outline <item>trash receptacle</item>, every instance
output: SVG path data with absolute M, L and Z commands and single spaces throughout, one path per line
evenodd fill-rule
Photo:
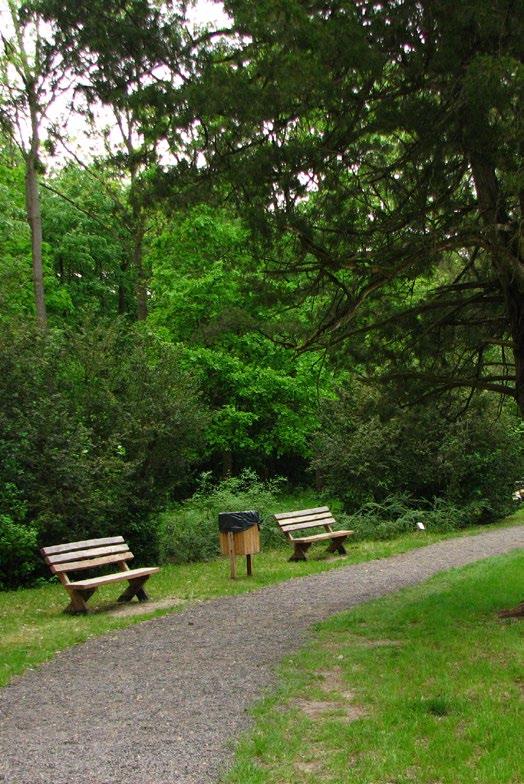
M 252 573 L 252 555 L 260 552 L 260 516 L 258 512 L 250 510 L 239 512 L 225 512 L 219 514 L 219 533 L 221 552 L 229 556 L 231 565 L 231 578 L 236 578 L 236 555 L 246 555 L 247 573 L 249 577 Z

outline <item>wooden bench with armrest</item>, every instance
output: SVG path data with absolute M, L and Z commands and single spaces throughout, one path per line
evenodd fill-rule
M 347 530 L 334 530 L 332 526 L 336 523 L 328 507 L 321 507 L 273 515 L 283 532 L 295 549 L 289 561 L 301 561 L 306 560 L 306 552 L 313 543 L 323 541 L 330 541 L 327 551 L 345 554 L 344 540 L 354 532 Z M 304 536 L 294 536 L 297 532 L 323 527 L 324 533 L 311 534 Z
M 148 597 L 143 587 L 149 576 L 159 571 L 159 567 L 151 567 L 130 569 L 126 562 L 134 557 L 122 536 L 116 536 L 45 547 L 40 551 L 51 572 L 57 576 L 70 597 L 70 603 L 64 611 L 72 613 L 87 613 L 87 601 L 100 585 L 109 584 L 121 581 L 128 581 L 129 585 L 118 598 L 118 602 L 128 602 L 136 595 L 139 601 L 146 601 Z M 69 573 L 107 565 L 114 564 L 118 566 L 119 572 L 79 580 L 70 578 Z

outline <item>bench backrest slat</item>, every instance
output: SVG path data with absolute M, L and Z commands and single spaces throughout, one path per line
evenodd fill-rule
M 71 571 L 77 571 L 100 566 L 107 564 L 123 562 L 134 558 L 133 554 L 129 551 L 124 553 L 77 561 L 72 561 L 64 563 L 53 564 L 49 564 L 51 571 L 56 574 Z M 73 559 L 74 554 L 70 555 Z
M 307 529 L 320 527 L 331 526 L 335 524 L 335 520 L 330 516 L 318 520 L 305 523 L 298 523 L 286 525 L 281 525 L 282 531 L 286 532 L 290 532 Z
M 279 522 L 288 518 L 300 518 L 304 516 L 309 516 L 314 514 L 325 513 L 329 513 L 329 507 L 325 506 L 316 508 L 301 510 L 285 513 L 281 513 L 274 515 Z
M 67 572 L 87 569 L 113 563 L 123 563 L 134 557 L 122 536 L 116 536 L 82 541 L 42 548 L 41 552 L 52 573 L 56 574 L 62 581 L 67 580 Z
M 46 563 L 51 564 L 56 564 L 74 560 L 81 560 L 94 558 L 100 556 L 109 555 L 126 552 L 129 550 L 128 545 L 126 543 L 116 545 L 100 547 L 94 547 L 90 549 L 76 551 L 65 553 L 60 553 L 55 555 L 45 556 Z
M 331 526 L 336 523 L 328 507 L 318 507 L 299 511 L 284 513 L 273 515 L 281 529 L 288 539 L 293 540 L 291 532 L 323 527 L 326 532 L 332 531 Z
M 121 536 L 117 536 L 113 537 L 110 537 L 80 541 L 64 544 L 45 547 L 41 549 L 42 556 L 48 556 L 59 553 L 68 552 L 94 547 L 99 547 L 107 545 L 120 544 L 124 544 L 124 538 Z
M 314 521 L 318 524 L 322 524 L 322 520 L 327 519 L 333 519 L 332 513 L 328 511 L 326 512 L 318 513 L 314 514 L 297 516 L 290 517 L 282 520 L 278 520 L 279 525 L 282 527 L 293 524 L 305 524 Z

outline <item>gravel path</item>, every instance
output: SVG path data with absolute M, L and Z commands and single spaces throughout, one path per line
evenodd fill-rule
M 4 784 L 202 784 L 216 782 L 231 756 L 231 740 L 250 725 L 246 710 L 274 678 L 274 666 L 282 657 L 304 643 L 312 623 L 352 606 L 417 583 L 440 571 L 524 546 L 524 525 L 441 542 L 387 559 L 353 565 L 314 576 L 299 578 L 242 596 L 228 597 L 193 605 L 181 613 L 166 616 L 90 641 L 58 654 L 52 661 L 22 676 L 0 691 L 0 781 Z

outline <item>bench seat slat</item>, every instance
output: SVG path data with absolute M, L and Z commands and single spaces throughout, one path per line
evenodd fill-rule
M 285 532 L 310 528 L 319 527 L 327 525 L 334 525 L 336 520 L 331 516 L 326 516 L 319 520 L 309 521 L 305 523 L 294 522 L 283 524 L 281 524 L 281 529 Z
M 67 585 L 71 588 L 82 589 L 96 588 L 100 585 L 107 584 L 124 580 L 128 580 L 156 573 L 160 571 L 159 567 L 149 567 L 145 568 L 140 568 L 118 572 L 108 575 L 72 582 Z
M 107 545 L 124 543 L 124 538 L 121 536 L 117 536 L 111 537 L 87 540 L 65 544 L 50 546 L 42 548 L 41 552 L 43 556 L 49 556 L 57 553 L 68 552 L 85 549 L 91 547 L 98 547 Z
M 303 537 L 293 537 L 291 542 L 310 542 L 319 541 L 349 536 L 349 535 L 353 534 L 353 531 L 347 530 L 341 530 Z
M 54 574 L 71 571 L 78 571 L 113 563 L 117 563 L 129 560 L 134 558 L 133 554 L 129 551 L 123 553 L 105 556 L 86 560 L 66 562 L 67 563 L 51 564 L 49 565 L 51 570 Z
M 93 559 L 98 556 L 110 555 L 118 553 L 124 553 L 129 551 L 128 545 L 124 543 L 110 546 L 98 547 L 86 550 L 82 550 L 71 553 L 62 553 L 45 557 L 46 563 L 50 565 L 70 561 L 73 559 L 76 560 Z
M 284 520 L 288 518 L 300 517 L 304 516 L 309 516 L 313 514 L 330 512 L 329 507 L 325 506 L 321 507 L 284 513 L 275 514 L 274 517 L 279 521 Z

